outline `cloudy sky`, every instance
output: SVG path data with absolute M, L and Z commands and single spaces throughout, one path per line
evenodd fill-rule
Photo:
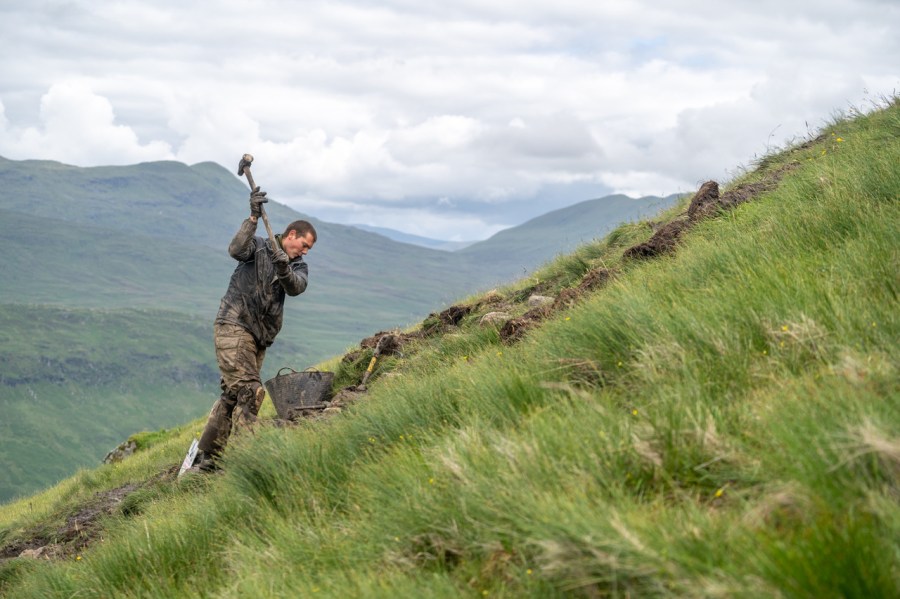
M 455 0 L 316 1 L 0 0 L 0 31 L 5 47 L 0 60 L 0 155 L 12 159 L 50 159 L 81 166 L 128 164 L 154 160 L 213 161 L 233 170 L 244 151 L 256 155 L 254 174 L 273 198 L 329 222 L 373 224 L 440 239 L 479 239 L 548 211 L 606 194 L 655 195 L 693 191 L 705 179 L 727 180 L 762 153 L 819 129 L 836 113 L 869 108 L 900 90 L 900 3 L 890 0 L 667 0 Z

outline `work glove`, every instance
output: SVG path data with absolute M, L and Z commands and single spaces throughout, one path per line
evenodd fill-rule
M 289 262 L 289 258 L 285 252 L 280 248 L 276 247 L 273 251 L 272 259 L 276 272 L 280 276 L 284 276 L 288 274 L 290 270 Z
M 262 213 L 261 205 L 269 201 L 265 196 L 267 192 L 261 191 L 259 187 L 256 187 L 250 195 L 250 215 L 256 217 L 260 217 Z

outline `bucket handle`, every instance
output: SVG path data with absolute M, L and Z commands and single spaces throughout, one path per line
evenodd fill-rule
M 278 376 L 282 376 L 282 371 L 286 370 L 290 370 L 292 374 L 296 374 L 299 372 L 291 367 L 285 367 L 280 368 L 276 374 L 276 378 Z M 320 373 L 323 372 L 313 367 L 308 367 L 301 372 L 311 372 Z

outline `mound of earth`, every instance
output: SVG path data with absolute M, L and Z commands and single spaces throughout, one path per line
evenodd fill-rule
M 752 183 L 744 183 L 720 195 L 718 182 L 706 181 L 694 195 L 685 214 L 659 227 L 648 241 L 629 248 L 623 254 L 624 258 L 643 259 L 673 252 L 682 234 L 698 222 L 715 216 L 722 211 L 729 210 L 743 203 L 754 199 L 766 192 L 773 190 L 785 174 L 797 168 L 799 163 L 789 163 L 766 174 L 762 180 Z

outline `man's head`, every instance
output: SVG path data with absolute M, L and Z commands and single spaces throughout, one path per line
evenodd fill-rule
M 293 259 L 299 256 L 306 255 L 316 242 L 317 238 L 317 234 L 312 224 L 304 220 L 297 220 L 288 225 L 282 237 L 282 246 L 289 259 Z

